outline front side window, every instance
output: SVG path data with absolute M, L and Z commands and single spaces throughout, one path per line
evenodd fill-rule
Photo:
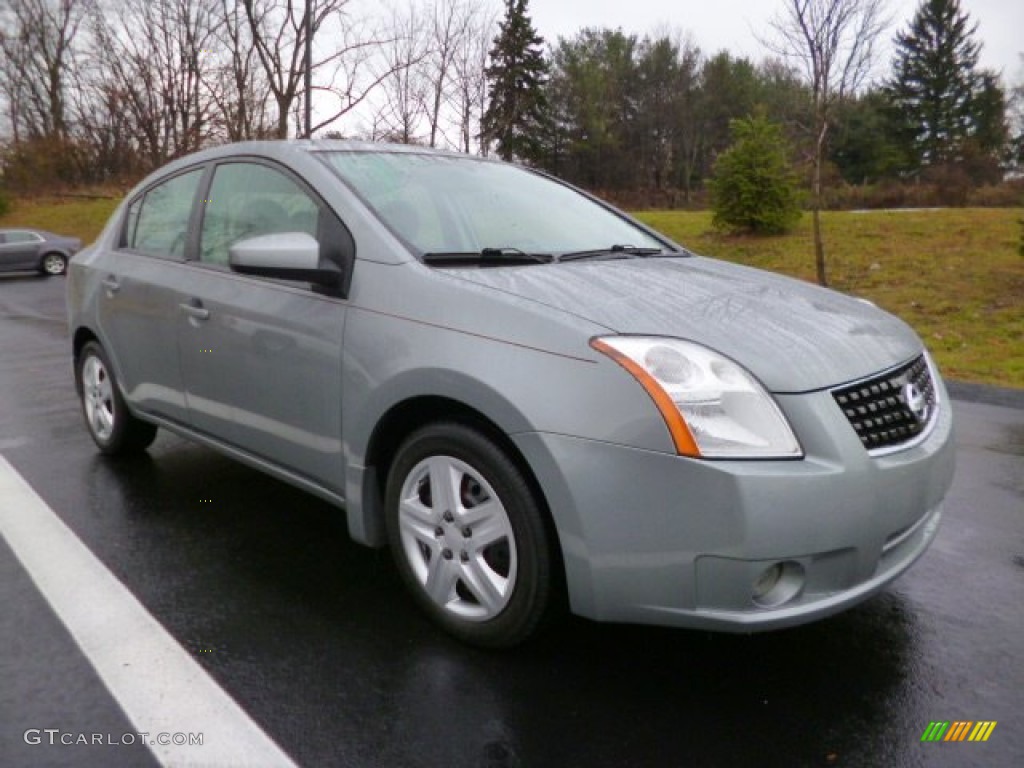
M 237 241 L 255 236 L 291 232 L 303 232 L 316 238 L 320 211 L 318 204 L 292 179 L 278 170 L 256 163 L 235 162 L 220 165 L 216 170 L 205 205 L 200 242 L 200 261 L 216 265 L 228 265 L 228 248 Z
M 468 157 L 396 152 L 328 151 L 320 155 L 396 234 L 418 252 L 476 252 L 485 249 L 515 249 L 530 253 L 560 254 L 619 245 L 661 249 L 666 245 L 633 224 L 571 188 L 543 176 L 509 164 L 488 162 Z
M 201 168 L 174 177 L 149 189 L 142 198 L 129 205 L 123 242 L 130 248 L 149 255 L 179 259 L 184 257 L 191 212 L 196 192 L 202 173 Z

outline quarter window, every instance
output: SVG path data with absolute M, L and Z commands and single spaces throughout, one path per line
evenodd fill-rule
M 200 260 L 207 264 L 228 265 L 228 248 L 237 241 L 255 236 L 291 232 L 302 232 L 317 238 L 320 209 L 319 204 L 293 180 L 276 169 L 253 163 L 228 163 L 217 167 L 205 207 L 200 246 Z
M 128 247 L 149 255 L 173 258 L 183 258 L 188 237 L 189 222 L 193 203 L 201 175 L 201 169 L 196 169 L 173 178 L 149 189 L 141 200 L 133 203 L 128 210 L 124 240 Z

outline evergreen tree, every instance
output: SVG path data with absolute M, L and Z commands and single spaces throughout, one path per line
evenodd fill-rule
M 880 89 L 872 89 L 851 99 L 837 109 L 829 158 L 845 182 L 856 185 L 875 183 L 882 179 L 896 176 L 907 165 L 903 150 L 897 138 L 903 120 L 894 112 L 886 95 Z
M 727 51 L 722 50 L 704 62 L 701 73 L 700 101 L 705 168 L 709 172 L 716 156 L 725 150 L 736 137 L 731 133 L 733 120 L 750 116 L 758 104 L 759 84 L 756 66 L 749 58 L 735 57 Z
M 1009 131 L 1007 119 L 1007 101 L 1006 94 L 1000 83 L 999 77 L 993 71 L 985 70 L 980 73 L 973 97 L 973 131 L 972 136 L 981 149 L 996 152 L 1004 149 L 1009 137 Z
M 769 121 L 760 109 L 753 117 L 731 121 L 731 130 L 734 142 L 717 160 L 711 185 L 714 227 L 732 232 L 750 232 L 760 234 L 781 234 L 791 229 L 801 216 L 795 175 L 787 158 L 787 145 L 780 126 Z
M 552 52 L 551 72 L 546 93 L 564 145 L 563 173 L 565 178 L 592 189 L 625 188 L 636 186 L 638 167 L 642 164 L 635 152 L 639 143 L 628 133 L 636 124 L 638 39 L 619 30 L 584 28 L 572 38 L 562 38 Z M 545 161 L 544 168 L 551 168 L 551 164 Z
M 485 143 L 495 142 L 499 157 L 506 160 L 513 159 L 536 162 L 540 156 L 547 115 L 547 106 L 544 87 L 547 80 L 548 68 L 542 49 L 543 39 L 537 34 L 527 13 L 528 0 L 506 0 L 506 11 L 490 54 L 490 63 L 485 72 L 489 90 L 489 103 L 481 121 L 481 133 Z
M 923 0 L 907 31 L 897 34 L 893 77 L 886 90 L 897 111 L 905 120 L 901 138 L 912 163 L 918 167 L 960 162 L 966 149 L 996 157 L 1003 148 L 1007 135 L 1003 97 L 995 75 L 977 69 L 981 44 L 973 39 L 978 28 L 961 9 L 959 0 Z

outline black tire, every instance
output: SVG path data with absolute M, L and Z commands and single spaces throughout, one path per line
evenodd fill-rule
M 63 254 L 53 252 L 43 255 L 39 263 L 39 270 L 43 275 L 50 276 L 58 276 L 66 274 L 67 266 L 67 259 Z
M 390 547 L 399 573 L 420 607 L 436 623 L 460 640 L 482 647 L 505 648 L 519 644 L 532 635 L 548 611 L 552 589 L 552 548 L 541 508 L 522 472 L 503 450 L 481 432 L 461 424 L 444 422 L 426 426 L 408 437 L 398 451 L 389 471 L 385 495 L 386 524 Z M 447 498 L 455 499 L 454 510 L 443 509 L 445 491 L 435 492 L 431 467 L 446 467 L 445 476 L 451 478 Z M 441 574 L 434 582 L 441 585 L 432 598 L 428 590 L 432 569 Z M 464 523 L 477 517 L 478 532 Z
M 90 436 L 102 453 L 113 456 L 138 453 L 144 450 L 154 441 L 157 431 L 156 426 L 138 419 L 129 411 L 122 396 L 118 382 L 104 350 L 97 342 L 89 342 L 82 349 L 76 361 L 76 376 L 83 413 Z

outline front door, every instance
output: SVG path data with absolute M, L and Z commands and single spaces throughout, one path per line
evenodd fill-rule
M 179 310 L 178 343 L 191 426 L 254 455 L 341 492 L 341 348 L 346 309 L 344 299 L 314 292 L 308 283 L 238 275 L 227 267 L 227 250 L 233 242 L 256 235 L 300 231 L 322 239 L 322 218 L 332 214 L 291 176 L 274 167 L 254 162 L 230 162 L 217 166 L 205 201 L 193 280 Z

